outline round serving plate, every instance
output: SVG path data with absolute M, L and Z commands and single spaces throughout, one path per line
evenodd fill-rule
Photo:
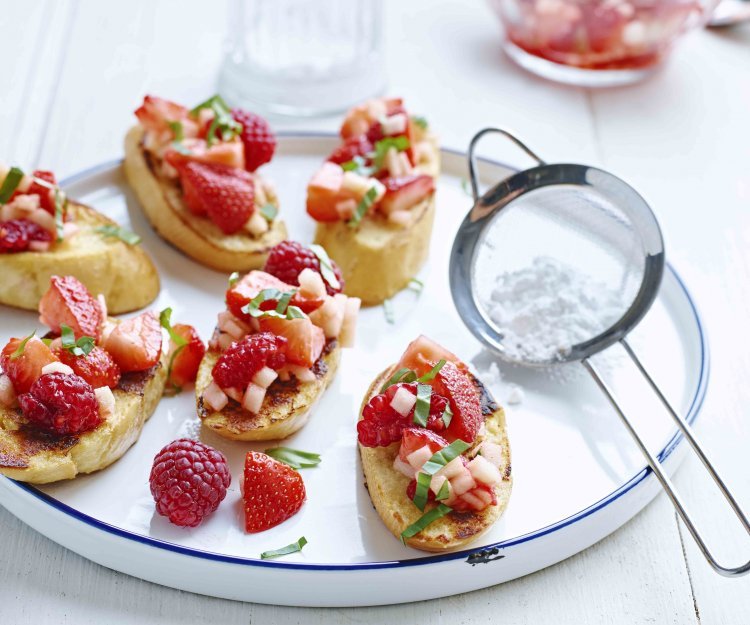
M 611 408 L 577 364 L 551 373 L 499 364 L 500 377 L 489 370 L 493 360 L 463 325 L 452 304 L 448 284 L 448 259 L 453 237 L 472 201 L 465 190 L 466 162 L 464 153 L 442 149 L 443 171 L 437 190 L 437 213 L 429 262 L 419 277 L 425 283 L 421 293 L 407 289 L 392 300 L 390 321 L 382 306 L 362 310 L 355 349 L 345 350 L 339 372 L 304 429 L 285 441 L 285 445 L 322 454 L 320 466 L 302 471 L 309 498 L 299 513 L 276 528 L 257 534 L 244 533 L 239 484 L 245 451 L 273 446 L 227 441 L 201 429 L 191 391 L 163 399 L 136 444 L 117 462 L 101 472 L 52 485 L 36 487 L 0 478 L 0 503 L 40 533 L 97 563 L 156 583 L 217 597 L 294 606 L 342 606 L 388 604 L 428 599 L 483 588 L 542 569 L 587 548 L 627 522 L 657 494 L 660 487 Z M 407 343 L 424 332 L 470 363 L 506 408 L 512 453 L 514 485 L 510 503 L 503 517 L 468 550 L 429 555 L 403 546 L 382 524 L 367 495 L 357 450 L 355 425 L 360 401 L 372 378 L 399 357 Z M 153 308 L 173 307 L 173 319 L 194 324 L 205 339 L 209 337 L 222 306 L 227 276 L 200 266 L 165 243 L 151 230 L 125 181 L 120 162 L 105 163 L 62 182 L 69 196 L 91 205 L 140 234 L 162 277 L 162 290 Z M 669 267 L 656 304 L 632 335 L 632 341 L 665 393 L 691 422 L 696 418 L 705 392 L 709 367 L 706 339 L 695 305 L 677 273 Z M 175 528 L 155 512 L 147 481 L 153 458 L 161 446 L 181 436 L 197 437 L 227 454 L 234 479 L 219 510 L 196 529 Z M 314 222 L 303 211 L 306 182 L 337 142 L 334 135 L 282 134 L 275 159 L 263 172 L 276 185 L 291 238 L 311 242 Z M 672 472 L 676 468 L 683 445 L 676 431 L 626 357 L 613 348 L 597 358 L 651 448 Z M 35 313 L 0 309 L 0 340 L 27 334 L 39 325 Z M 260 560 L 259 553 L 292 543 L 303 535 L 309 540 L 303 551 L 277 560 Z M 510 173 L 504 165 L 484 159 L 479 166 L 483 181 L 489 184 Z M 523 388 L 523 402 L 508 406 L 514 385 Z

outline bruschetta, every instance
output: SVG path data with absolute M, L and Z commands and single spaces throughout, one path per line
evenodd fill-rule
M 68 199 L 58 185 L 52 172 L 38 170 L 29 175 L 16 167 L 10 168 L 0 165 L 0 303 L 34 311 L 49 284 L 50 277 L 55 274 L 74 275 L 93 292 L 104 294 L 113 313 L 127 312 L 142 308 L 153 301 L 159 293 L 159 277 L 148 255 L 140 248 L 138 236 L 121 228 L 113 221 L 93 209 Z
M 510 452 L 503 409 L 497 405 L 485 387 L 456 356 L 423 335 L 411 343 L 398 363 L 386 369 L 375 379 L 365 395 L 357 428 L 359 446 L 367 489 L 379 515 L 389 530 L 407 545 L 421 550 L 437 552 L 463 547 L 478 538 L 501 516 L 507 505 L 512 485 Z
M 263 118 L 238 108 L 230 110 L 218 95 L 191 109 L 160 98 L 146 96 L 143 103 L 135 112 L 139 123 L 128 132 L 125 141 L 125 171 L 128 182 L 134 190 L 147 217 L 160 236 L 203 265 L 225 272 L 254 270 L 262 266 L 270 248 L 287 237 L 285 224 L 278 216 L 278 199 L 271 185 L 255 171 L 271 160 L 276 144 L 275 136 Z
M 0 473 L 20 481 L 35 483 L 50 483 L 103 469 L 121 457 L 137 439 L 145 421 L 154 411 L 162 395 L 167 374 L 168 350 L 163 347 L 164 339 L 159 320 L 152 311 L 122 321 L 108 318 L 104 298 L 94 299 L 82 283 L 72 276 L 53 276 L 48 290 L 39 302 L 40 321 L 50 328 L 46 336 L 40 337 L 33 333 L 24 338 L 11 338 L 0 354 Z
M 422 267 L 428 255 L 435 209 L 434 192 L 439 169 L 439 152 L 436 139 L 423 118 L 409 116 L 400 99 L 380 99 L 370 100 L 347 113 L 340 132 L 342 141 L 310 181 L 307 190 L 307 213 L 316 220 L 315 242 L 323 246 L 340 266 L 347 283 L 346 294 L 360 298 L 365 305 L 378 305 L 407 286 Z
M 343 284 L 338 268 L 319 247 L 307 248 L 296 242 L 285 241 L 271 250 L 263 271 L 253 270 L 241 278 L 234 276 L 226 293 L 226 309 L 219 315 L 217 327 L 198 372 L 196 383 L 197 412 L 205 427 L 226 438 L 238 440 L 262 440 L 283 439 L 301 428 L 309 418 L 312 407 L 334 378 L 340 359 L 340 349 L 353 345 L 360 300 L 340 293 Z

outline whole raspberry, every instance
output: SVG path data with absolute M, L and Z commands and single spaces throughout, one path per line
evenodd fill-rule
M 29 421 L 40 428 L 61 435 L 77 434 L 94 429 L 102 422 L 98 402 L 91 385 L 78 375 L 59 373 L 44 374 L 33 383 L 28 393 L 19 396 L 18 400 L 24 415 Z
M 362 445 L 368 447 L 387 446 L 401 439 L 403 429 L 414 425 L 413 419 L 416 406 L 412 407 L 408 415 L 403 416 L 390 405 L 392 400 L 399 388 L 403 388 L 416 396 L 417 388 L 417 383 L 400 383 L 391 386 L 383 393 L 372 398 L 363 409 L 363 418 L 357 423 L 358 439 Z M 443 414 L 448 403 L 447 398 L 432 391 L 430 399 L 430 410 L 426 428 L 435 432 L 440 432 L 445 429 Z
M 226 458 L 221 452 L 195 440 L 187 439 L 178 439 L 163 447 L 155 457 L 149 479 L 151 493 L 156 503 L 156 509 L 159 514 L 168 518 L 170 522 L 178 526 L 193 527 L 199 525 L 206 516 L 215 511 L 226 495 L 227 488 L 232 480 Z
M 68 350 L 61 348 L 55 349 L 53 353 L 63 363 L 71 367 L 76 375 L 80 376 L 94 388 L 105 386 L 116 388 L 122 375 L 120 369 L 109 353 L 101 347 L 96 346 L 86 355 L 76 356 Z
M 245 169 L 252 172 L 262 165 L 271 161 L 276 147 L 276 138 L 267 121 L 259 115 L 240 109 L 232 109 L 232 115 L 235 121 L 239 122 L 243 128 L 240 136 L 244 146 L 245 164 Z
M 47 230 L 36 223 L 26 219 L 17 219 L 0 223 L 0 253 L 7 253 L 24 251 L 29 248 L 29 243 L 33 241 L 48 242 L 52 240 L 52 234 Z
M 320 260 L 312 250 L 295 241 L 285 240 L 273 247 L 269 254 L 264 267 L 264 271 L 278 278 L 289 285 L 299 286 L 298 276 L 303 269 L 309 268 L 321 274 Z M 339 283 L 339 288 L 335 289 L 324 279 L 328 294 L 333 295 L 343 291 L 344 283 L 341 271 L 335 261 L 331 260 L 331 267 Z
M 286 353 L 287 339 L 269 332 L 247 335 L 241 340 L 229 346 L 217 361 L 212 370 L 213 378 L 220 388 L 232 388 L 245 389 L 257 372 L 266 366 L 278 370 L 286 364 Z

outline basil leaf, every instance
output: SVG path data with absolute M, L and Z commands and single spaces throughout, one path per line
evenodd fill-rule
M 279 461 L 284 463 L 296 469 L 316 467 L 321 461 L 320 454 L 298 450 L 282 446 L 264 450 L 264 453 Z
M 432 523 L 446 515 L 452 511 L 453 509 L 441 503 L 434 508 L 426 513 L 414 523 L 406 528 L 401 534 L 402 543 L 407 539 L 412 537 L 419 533 Z
M 259 209 L 260 214 L 269 222 L 271 222 L 275 219 L 278 214 L 278 208 L 274 204 L 268 203 Z
M 23 339 L 20 343 L 18 347 L 11 355 L 9 360 L 14 360 L 20 357 L 24 352 L 26 345 L 31 338 L 35 336 L 35 330 L 32 333 Z
M 294 292 L 289 291 L 282 294 L 278 301 L 275 311 L 280 314 L 285 314 L 290 302 Z
M 41 338 L 41 339 L 44 344 L 49 347 L 54 339 L 46 337 Z
M 473 198 L 473 194 L 470 187 L 468 180 L 466 178 L 462 178 L 461 181 L 461 187 L 464 193 L 469 196 Z
M 214 117 L 210 125 L 206 136 L 207 146 L 210 147 L 216 140 L 216 132 L 218 131 L 222 140 L 229 141 L 240 133 L 243 127 L 234 119 L 228 106 L 219 95 L 214 95 L 191 110 L 190 114 L 194 116 L 198 114 L 201 109 L 208 108 L 214 112 Z
M 62 347 L 73 355 L 79 357 L 88 355 L 95 348 L 95 338 L 88 336 L 82 336 L 76 341 L 74 331 L 67 324 L 61 324 L 61 341 Z
M 57 242 L 61 242 L 64 237 L 64 217 L 68 202 L 65 194 L 56 186 L 54 190 L 55 212 L 55 222 Z
M 420 128 L 424 130 L 428 129 L 428 123 L 425 117 L 419 116 L 412 116 L 411 121 Z
M 376 142 L 374 147 L 375 149 L 373 159 L 374 166 L 376 170 L 382 169 L 386 155 L 391 148 L 394 148 L 398 151 L 404 151 L 410 147 L 410 143 L 408 137 L 401 135 L 403 136 L 387 137 Z
M 289 319 L 301 318 L 305 318 L 306 315 L 304 313 L 299 307 L 295 306 L 288 306 L 286 313 L 286 318 Z
M 383 308 L 384 314 L 386 321 L 390 324 L 395 324 L 395 318 L 392 301 L 390 300 L 385 300 L 383 303 Z
M 264 552 L 260 554 L 261 559 L 271 559 L 301 551 L 302 549 L 308 542 L 304 536 L 296 542 L 281 548 Z
M 426 427 L 429 416 L 432 388 L 428 385 L 419 383 L 417 387 L 417 397 L 413 420 L 414 423 L 422 427 Z
M 65 324 L 61 324 L 61 342 L 63 349 L 72 349 L 75 345 L 75 336 L 73 331 L 71 327 Z
M 433 475 L 438 472 L 441 468 L 460 455 L 470 447 L 471 445 L 460 439 L 456 439 L 455 441 L 437 452 L 422 466 L 421 471 L 429 475 Z
M 384 393 L 389 387 L 398 383 L 410 383 L 416 381 L 416 373 L 410 369 L 406 368 L 401 368 L 394 373 L 383 385 L 380 390 L 380 393 Z
M 325 249 L 321 246 L 313 243 L 310 247 L 318 259 L 320 264 L 320 272 L 325 281 L 330 285 L 332 289 L 340 289 L 341 287 L 339 280 L 337 278 L 333 269 L 332 263 Z
M 446 479 L 441 486 L 436 496 L 436 501 L 441 501 L 447 499 L 450 495 L 450 485 L 449 487 L 450 482 Z
M 430 371 L 417 379 L 417 382 L 424 383 L 431 381 L 435 378 L 438 373 L 446 363 L 446 359 L 442 359 L 436 363 Z
M 172 311 L 171 307 L 167 307 L 160 312 L 159 318 L 161 327 L 167 330 L 172 341 L 177 347 L 187 345 L 187 340 L 177 333 L 174 330 L 171 323 L 171 317 Z
M 294 295 L 295 291 L 283 292 L 277 289 L 270 288 L 263 290 L 245 306 L 241 310 L 255 318 L 268 317 L 283 319 L 304 318 L 305 316 L 301 309 L 295 306 L 289 306 L 289 303 Z M 260 309 L 261 304 L 267 301 L 278 301 L 275 310 L 264 310 Z
M 230 287 L 232 287 L 239 281 L 240 277 L 240 273 L 236 271 L 231 273 L 228 280 L 228 282 Z
M 126 229 L 114 224 L 110 224 L 96 228 L 96 231 L 106 237 L 114 237 L 119 239 L 129 245 L 135 245 L 141 242 L 141 237 L 138 235 Z
M 367 166 L 367 160 L 361 156 L 358 155 L 353 157 L 353 159 L 340 165 L 344 171 L 351 171 L 365 177 L 371 177 L 375 172 L 375 168 Z
M 184 132 L 182 123 L 178 121 L 169 121 L 168 124 L 174 135 L 175 141 L 180 142 L 184 139 Z
M 409 289 L 415 291 L 419 295 L 422 291 L 424 287 L 424 283 L 417 278 L 412 278 L 409 283 L 408 286 Z
M 0 188 L 0 204 L 6 204 L 18 187 L 24 175 L 23 171 L 17 167 L 12 167 L 6 176 Z
M 420 511 L 423 511 L 428 501 L 430 482 L 431 484 L 431 476 L 421 472 L 417 474 L 415 494 L 413 500 L 414 503 Z
M 443 423 L 446 429 L 448 428 L 451 422 L 453 417 L 453 413 L 451 409 L 449 404 L 447 404 L 442 416 Z
M 374 203 L 378 193 L 376 187 L 370 187 L 358 204 L 353 217 L 347 222 L 350 227 L 356 227 L 370 208 Z

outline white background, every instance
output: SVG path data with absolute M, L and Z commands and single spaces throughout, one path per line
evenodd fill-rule
M 512 65 L 500 52 L 499 28 L 486 5 L 478 0 L 392 0 L 386 4 L 389 93 L 404 95 L 411 110 L 425 112 L 447 146 L 462 148 L 481 125 L 500 125 L 514 129 L 547 160 L 577 161 L 607 167 L 637 187 L 653 206 L 666 233 L 668 256 L 686 280 L 702 311 L 712 351 L 712 374 L 699 432 L 746 509 L 750 507 L 750 474 L 748 470 L 750 335 L 750 25 L 723 33 L 701 32 L 687 38 L 664 70 L 640 86 L 599 92 L 558 86 L 533 78 Z M 99 567 L 55 545 L 0 509 L 0 614 L 7 623 L 370 623 L 380 622 L 479 623 L 750 623 L 750 579 L 720 579 L 707 566 L 662 495 L 632 522 L 593 548 L 543 572 L 495 588 L 436 601 L 389 608 L 330 610 L 292 609 L 215 600 L 157 586 Z M 44 166 L 63 176 L 121 155 L 122 137 L 143 94 L 152 93 L 191 103 L 214 93 L 226 20 L 226 3 L 193 1 L 57 2 L 0 0 L 0 58 L 4 59 L 0 103 L 0 159 L 27 167 Z M 676 479 L 720 556 L 736 562 L 750 558 L 750 540 L 735 527 L 703 478 L 697 461 L 687 460 Z M 335 129 L 336 119 L 274 123 L 277 128 Z M 511 162 L 520 162 L 515 152 L 489 152 Z

